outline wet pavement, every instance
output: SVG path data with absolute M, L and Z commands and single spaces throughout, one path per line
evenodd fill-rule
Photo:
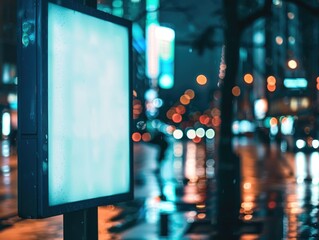
M 203 239 L 214 239 L 215 234 L 216 192 L 215 170 L 216 162 L 216 149 L 214 140 L 198 143 L 187 141 L 171 141 L 163 162 L 157 162 L 158 146 L 142 143 L 135 144 L 134 149 L 135 184 L 135 197 L 134 201 L 99 207 L 99 239 Z M 281 152 L 279 147 L 274 144 L 267 146 L 260 144 L 256 139 L 246 138 L 236 138 L 234 142 L 234 148 L 241 158 L 241 205 L 240 218 L 244 224 L 241 228 L 241 239 L 319 239 L 318 223 L 319 219 L 319 153 L 295 153 Z M 14 239 L 25 240 L 50 240 L 63 239 L 62 215 L 40 220 L 20 219 L 17 215 L 17 160 L 15 148 L 9 146 L 9 142 L 2 141 L 1 146 L 2 156 L 0 162 L 0 240 Z

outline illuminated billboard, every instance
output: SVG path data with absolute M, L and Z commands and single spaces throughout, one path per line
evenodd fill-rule
M 18 163 L 19 215 L 23 217 L 39 218 L 132 199 L 133 195 L 133 186 L 131 128 L 131 97 L 132 93 L 131 80 L 131 22 L 90 8 L 65 1 L 38 1 L 37 6 L 30 0 L 19 2 L 19 10 L 27 14 L 19 14 L 21 44 L 18 51 L 19 55 L 18 69 L 19 73 L 18 105 L 19 111 L 19 132 Z

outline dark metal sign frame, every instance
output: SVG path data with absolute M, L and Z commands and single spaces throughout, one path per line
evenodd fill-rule
M 129 200 L 133 198 L 133 164 L 132 141 L 129 140 L 129 187 L 129 191 L 118 194 L 73 202 L 51 206 L 49 205 L 48 174 L 48 160 L 48 153 L 51 149 L 48 149 L 48 58 L 48 4 L 53 3 L 105 21 L 111 22 L 127 28 L 128 34 L 128 43 L 129 55 L 128 62 L 129 80 L 129 88 L 127 93 L 129 97 L 128 109 L 130 118 L 129 123 L 129 131 L 126 138 L 131 138 L 132 113 L 131 109 L 132 103 L 132 46 L 131 48 L 132 37 L 131 22 L 74 2 L 74 1 L 59 0 L 55 1 L 39 0 L 19 0 L 18 5 L 18 105 L 19 110 L 18 121 L 18 208 L 20 216 L 26 218 L 42 218 L 114 203 Z

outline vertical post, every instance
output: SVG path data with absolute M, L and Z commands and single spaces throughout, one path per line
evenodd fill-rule
M 165 236 L 167 237 L 169 233 L 169 213 L 168 213 L 164 211 L 165 212 L 160 212 L 160 227 L 159 225 L 160 229 L 159 229 L 160 231 L 160 236 Z
M 63 217 L 64 240 L 72 240 L 76 239 L 83 240 L 98 240 L 98 210 L 97 206 L 92 208 L 86 209 L 74 212 L 64 214 Z
M 219 161 L 217 167 L 217 202 L 218 206 L 217 211 L 217 221 L 218 235 L 217 239 L 239 239 L 238 232 L 239 225 L 240 191 L 240 159 L 234 152 L 232 148 L 232 135 L 231 126 L 233 119 L 233 102 L 234 98 L 232 94 L 232 89 L 235 85 L 235 81 L 237 76 L 239 60 L 239 53 L 240 31 L 238 21 L 238 5 L 237 1 L 228 0 L 224 0 L 224 11 L 226 22 L 226 26 L 224 34 L 225 38 L 225 59 L 227 67 L 224 80 L 223 81 L 221 105 L 221 117 L 220 140 L 218 152 L 219 156 Z

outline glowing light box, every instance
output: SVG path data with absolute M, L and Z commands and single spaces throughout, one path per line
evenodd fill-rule
M 308 83 L 307 79 L 303 78 L 285 78 L 284 81 L 284 85 L 286 88 L 295 89 L 300 89 L 307 88 L 308 84 Z
M 20 1 L 19 8 L 33 8 L 35 18 L 20 19 L 22 28 L 19 32 L 22 39 L 26 37 L 25 25 L 30 23 L 39 38 L 20 46 L 19 51 L 21 59 L 19 65 L 19 104 L 19 140 L 18 160 L 19 172 L 18 180 L 19 188 L 19 215 L 23 217 L 39 218 L 132 199 L 133 193 L 131 126 L 131 30 L 131 22 L 90 8 L 61 1 L 57 4 L 53 2 L 39 1 L 39 8 L 35 10 L 31 1 Z M 25 105 L 27 99 L 32 102 Z

